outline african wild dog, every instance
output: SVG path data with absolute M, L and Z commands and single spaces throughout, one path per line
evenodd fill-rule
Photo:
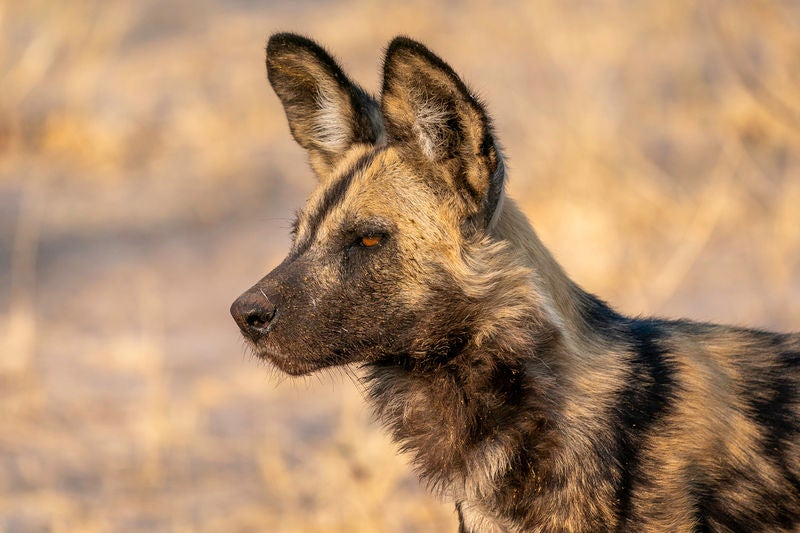
M 380 102 L 349 80 L 334 60 L 314 42 L 293 34 L 277 34 L 268 41 L 268 78 L 283 104 L 293 136 L 307 151 L 320 184 L 296 219 L 293 245 L 287 259 L 232 304 L 232 315 L 257 354 L 291 375 L 305 374 L 331 365 L 360 364 L 374 411 L 412 458 L 422 478 L 456 503 L 462 531 L 800 531 L 800 336 L 691 322 L 624 317 L 571 281 L 543 246 L 516 205 L 504 197 L 504 163 L 486 111 L 451 68 L 421 44 L 399 36 L 386 51 Z

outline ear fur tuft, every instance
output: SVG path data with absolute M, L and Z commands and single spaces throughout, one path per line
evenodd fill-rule
M 378 103 L 362 88 L 350 80 L 329 53 L 313 41 L 300 35 L 289 33 L 277 33 L 269 39 L 266 51 L 266 63 L 269 81 L 283 104 L 292 134 L 296 141 L 309 152 L 312 166 L 322 178 L 327 175 L 344 153 L 354 144 L 378 144 L 383 136 L 383 128 Z
M 490 120 L 483 106 L 450 66 L 420 43 L 400 35 L 388 45 L 384 63 L 384 74 L 381 105 L 389 142 L 406 149 L 434 166 L 466 200 L 471 215 L 482 219 L 484 227 L 489 225 L 500 202 L 505 174 L 501 155 L 493 133 Z

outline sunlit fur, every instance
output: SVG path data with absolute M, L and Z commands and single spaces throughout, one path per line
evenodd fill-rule
M 548 252 L 513 201 L 504 197 L 505 167 L 486 111 L 449 66 L 419 43 L 400 37 L 386 51 L 382 94 L 379 102 L 350 81 L 323 48 L 304 38 L 281 33 L 270 40 L 267 60 L 270 80 L 284 105 L 292 133 L 306 150 L 321 182 L 296 220 L 294 245 L 284 262 L 242 296 L 259 294 L 277 306 L 276 316 L 264 330 L 248 329 L 242 316 L 236 317 L 256 352 L 289 374 L 305 374 L 328 366 L 361 365 L 369 402 L 429 487 L 455 503 L 463 532 L 617 531 L 800 531 L 800 337 L 696 322 L 625 318 L 571 281 Z M 368 249 L 357 244 L 365 234 L 381 234 L 380 242 Z

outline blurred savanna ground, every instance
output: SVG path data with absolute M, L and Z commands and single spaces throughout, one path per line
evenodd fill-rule
M 424 41 L 456 68 L 487 101 L 510 162 L 511 194 L 520 201 L 546 244 L 579 283 L 627 313 L 679 316 L 783 330 L 800 329 L 800 4 L 791 0 L 750 1 L 426 2 L 195 0 L 28 2 L 1 0 L 0 5 L 0 531 L 455 531 L 454 510 L 426 493 L 382 430 L 372 423 L 355 381 L 336 371 L 303 379 L 286 379 L 249 356 L 228 313 L 229 302 L 279 262 L 288 245 L 289 220 L 315 184 L 302 153 L 291 139 L 280 104 L 266 84 L 262 50 L 269 33 L 290 29 L 313 37 L 333 51 L 353 77 L 374 92 L 379 86 L 382 50 L 392 36 L 403 33 Z

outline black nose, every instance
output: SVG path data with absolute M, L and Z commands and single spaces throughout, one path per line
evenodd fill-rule
M 237 299 L 232 305 L 230 309 L 231 314 L 238 325 L 243 334 L 255 341 L 268 333 L 275 321 L 277 313 L 277 305 L 270 300 L 262 291 L 256 290 L 255 292 L 251 291 L 246 292 Z

